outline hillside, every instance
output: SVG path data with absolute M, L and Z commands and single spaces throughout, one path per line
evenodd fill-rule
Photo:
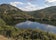
M 53 34 L 48 32 L 44 32 L 45 31 L 39 30 L 39 29 L 30 29 L 30 28 L 29 29 L 21 29 L 14 26 L 15 24 L 19 23 L 19 22 L 26 21 L 26 20 L 33 20 L 34 21 L 42 22 L 40 19 L 42 19 L 43 16 L 42 17 L 39 14 L 42 14 L 40 12 L 39 13 L 37 13 L 38 11 L 35 12 L 34 10 L 33 14 L 30 15 L 30 14 L 27 14 L 28 12 L 24 12 L 19 9 L 13 6 L 8 4 L 2 4 L 0 5 L 0 35 L 3 35 L 3 36 L 0 36 L 0 40 L 7 40 L 9 39 L 12 38 L 12 40 L 14 39 L 14 40 L 56 40 L 56 34 Z M 45 20 L 46 18 L 48 19 L 47 17 L 44 18 Z M 37 16 L 40 16 L 40 17 L 37 17 Z M 30 22 L 29 24 L 32 23 Z M 37 18 L 39 18 L 38 20 Z M 35 14 L 33 15 L 33 14 Z M 34 18 L 34 17 L 36 17 Z M 44 10 L 44 9 L 43 10 Z M 40 11 L 41 11 L 41 10 Z M 51 13 L 52 13 L 52 12 Z M 37 13 L 37 14 L 36 13 Z M 43 15 L 44 15 L 44 14 Z M 47 14 L 46 14 L 47 15 Z M 54 19 L 55 19 L 55 18 Z M 26 27 L 27 27 L 27 26 Z M 2 39 L 1 39 L 2 38 Z
M 52 6 L 52 7 L 45 8 L 45 9 L 33 11 L 32 14 L 33 15 L 38 18 L 44 17 L 49 18 L 49 17 L 55 19 L 56 19 L 56 6 Z M 31 13 L 31 12 L 30 11 L 30 13 Z
M 46 24 L 56 25 L 56 6 L 49 7 L 41 10 L 39 10 L 28 12 L 23 11 L 9 4 L 1 4 L 0 7 L 0 18 L 2 19 L 7 23 L 5 24 L 11 25 L 15 25 L 16 24 L 27 20 L 34 21 Z
M 0 22 L 0 26 L 1 24 L 0 28 L 0 35 L 4 35 L 0 37 L 0 40 L 8 40 L 8 38 L 11 39 L 12 37 L 12 40 L 14 39 L 15 40 L 56 40 L 56 34 L 54 34 L 42 31 L 43 30 L 36 29 L 32 30 L 34 29 L 22 29 L 16 28 L 12 26 L 6 25 L 4 21 L 1 19 Z M 3 23 L 1 23 L 1 22 L 2 22 Z M 4 39 L 1 39 L 2 38 Z
M 17 8 L 9 4 L 1 4 L 0 7 L 0 18 L 4 20 L 6 23 L 10 25 L 10 24 L 13 25 L 17 23 L 21 22 L 29 18 L 31 18 L 33 17 L 29 15 Z
M 40 22 L 49 24 L 54 25 L 56 25 L 56 6 L 52 6 L 44 9 L 33 11 L 28 12 L 28 14 L 32 15 L 33 16 L 38 20 L 41 20 Z M 40 21 L 38 21 L 38 22 L 39 22 Z
M 7 40 L 9 39 L 7 38 L 11 39 L 12 37 L 12 40 L 19 40 L 17 39 L 22 40 L 32 40 L 30 39 L 35 40 L 56 40 L 56 34 L 54 34 L 42 31 L 38 29 L 33 29 L 35 30 L 31 29 L 22 29 L 16 28 L 12 26 L 6 25 L 6 24 L 1 18 L 0 20 L 0 35 L 4 35 L 2 36 L 0 36 L 0 40 Z M 3 39 L 1 39 L 1 38 L 2 38 Z

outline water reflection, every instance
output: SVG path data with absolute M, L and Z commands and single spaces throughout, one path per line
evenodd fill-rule
M 35 29 L 39 29 L 44 30 L 50 32 L 56 33 L 56 26 L 49 25 L 45 24 L 43 24 L 36 22 L 27 21 L 25 22 L 21 22 L 23 23 L 16 24 L 16 27 L 24 29 L 30 28 Z

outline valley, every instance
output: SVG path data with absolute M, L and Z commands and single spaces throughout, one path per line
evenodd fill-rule
M 40 10 L 33 11 L 29 12 L 23 11 L 18 8 L 13 6 L 9 4 L 1 4 L 0 7 L 0 35 L 2 35 L 7 38 L 10 39 L 8 38 L 12 38 L 12 40 L 14 39 L 15 40 L 19 40 L 17 39 L 24 40 L 56 40 L 56 10 L 55 12 L 56 8 L 56 7 L 51 7 Z

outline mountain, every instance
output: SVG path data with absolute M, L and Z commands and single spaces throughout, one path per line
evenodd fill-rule
M 28 14 L 29 14 L 35 17 L 36 19 L 41 20 L 40 22 L 49 24 L 54 25 L 56 25 L 56 6 L 52 6 L 44 9 L 33 11 L 28 12 Z
M 17 23 L 21 22 L 29 18 L 32 18 L 34 16 L 31 16 L 28 14 L 17 8 L 9 4 L 1 4 L 0 7 L 0 18 L 4 20 L 6 23 L 10 25 L 10 24 L 13 25 Z
M 30 14 L 37 18 L 42 18 L 42 17 L 46 18 L 50 18 L 51 20 L 51 18 L 56 19 L 56 6 L 51 6 L 53 7 L 50 7 L 40 10 L 33 11 L 29 12 L 29 14 L 32 13 Z
M 0 5 L 0 35 L 2 35 L 2 36 L 0 36 L 0 38 L 2 38 L 2 39 L 0 39 L 0 40 L 31 40 L 32 39 L 32 40 L 56 40 L 56 35 L 51 33 L 45 32 L 38 29 L 35 29 L 35 30 L 34 29 L 20 29 L 20 28 L 14 27 L 15 24 L 19 23 L 19 22 L 26 21 L 27 19 L 29 19 L 29 18 L 33 20 L 34 19 L 34 17 L 37 19 L 34 21 L 39 20 L 37 18 L 39 18 L 39 17 L 35 17 L 35 15 L 33 15 L 33 14 L 35 14 L 35 12 L 33 12 L 32 17 L 31 14 L 27 14 L 28 12 L 24 12 L 17 8 L 9 4 L 2 4 Z M 31 23 L 32 27 L 35 27 L 36 28 L 37 24 L 41 26 L 44 26 L 41 24 L 41 25 L 38 23 L 36 24 L 35 22 L 30 22 L 31 21 L 23 22 L 23 23 L 19 24 L 21 26 L 21 25 L 23 26 L 23 25 L 25 25 L 24 27 L 26 27 L 31 24 Z M 33 26 L 33 24 L 35 25 Z M 42 28 L 44 29 L 43 27 Z M 36 12 L 36 13 L 38 13 Z M 33 18 L 33 19 L 32 18 Z M 23 27 L 22 27 L 23 28 Z M 55 30 L 54 31 L 55 31 Z

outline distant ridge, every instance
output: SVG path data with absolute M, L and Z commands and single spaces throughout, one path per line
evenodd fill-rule
M 33 11 L 28 12 L 28 15 L 29 13 L 32 17 L 33 16 L 37 19 L 43 20 L 39 22 L 50 24 L 55 25 L 56 25 L 56 6 L 50 6 L 52 7 L 48 7 L 44 9 Z

